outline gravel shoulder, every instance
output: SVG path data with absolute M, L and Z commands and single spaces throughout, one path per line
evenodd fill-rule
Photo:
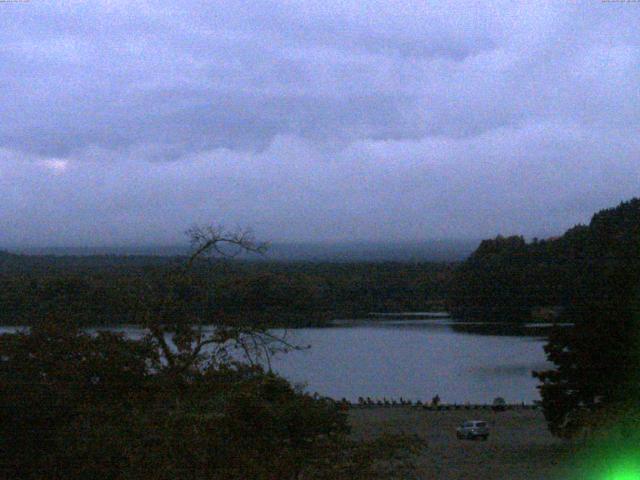
M 555 438 L 548 432 L 542 412 L 534 410 L 512 410 L 498 413 L 487 410 L 430 411 L 418 408 L 405 407 L 375 408 L 355 408 L 348 411 L 355 438 L 373 438 L 382 432 L 415 434 L 427 441 L 427 448 L 417 461 L 420 478 L 435 480 L 481 479 L 486 480 L 542 480 L 562 478 L 561 467 L 570 452 L 571 445 Z M 466 420 L 484 420 L 489 423 L 491 434 L 487 441 L 457 440 L 454 429 Z

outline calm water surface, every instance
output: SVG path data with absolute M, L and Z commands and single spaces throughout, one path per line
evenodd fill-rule
M 334 326 L 326 328 L 306 328 L 287 331 L 287 339 L 299 345 L 311 345 L 309 349 L 277 356 L 273 362 L 273 368 L 291 381 L 304 384 L 306 390 L 335 398 L 346 398 L 355 402 L 359 396 L 377 399 L 393 399 L 430 400 L 436 393 L 446 403 L 489 403 L 497 396 L 502 396 L 509 402 L 529 402 L 540 399 L 536 386 L 538 381 L 531 376 L 531 371 L 548 367 L 543 350 L 544 340 L 538 337 L 505 335 L 504 328 L 497 331 L 491 324 L 482 325 L 476 324 L 469 329 L 446 320 L 404 320 L 379 322 L 339 322 Z M 133 336 L 140 336 L 140 330 L 134 327 L 118 328 Z M 9 327 L 0 329 L 0 333 L 13 330 Z
M 543 349 L 545 341 L 538 337 L 509 336 L 487 333 L 493 330 L 489 324 L 485 334 L 454 331 L 451 321 L 426 321 L 374 322 L 352 326 L 348 323 L 330 328 L 304 329 L 288 331 L 288 338 L 301 345 L 308 344 L 312 347 L 304 351 L 291 352 L 274 360 L 274 369 L 293 381 L 307 384 L 307 390 L 336 398 L 345 397 L 353 401 L 360 397 L 429 400 L 437 393 L 445 403 L 490 402 L 498 395 L 510 402 L 529 402 L 540 399 L 536 386 L 539 382 L 531 376 L 531 370 L 548 368 Z M 474 332 L 482 329 L 477 324 Z

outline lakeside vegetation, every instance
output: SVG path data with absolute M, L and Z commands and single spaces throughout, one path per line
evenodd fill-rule
M 223 315 L 243 316 L 247 320 L 271 325 L 292 327 L 324 324 L 334 318 L 360 318 L 373 311 L 400 311 L 423 310 L 442 306 L 447 282 L 452 275 L 453 265 L 446 263 L 365 263 L 258 262 L 237 260 L 198 261 L 188 273 L 181 270 L 188 257 L 110 256 L 71 257 L 14 255 L 3 251 L 0 255 L 0 325 L 30 325 L 37 315 L 63 306 L 74 314 L 79 325 L 110 325 L 139 323 L 140 298 L 148 296 L 150 290 L 165 291 L 180 272 L 181 292 L 176 292 L 174 301 L 184 302 L 184 308 L 212 317 Z
M 252 321 L 277 326 L 323 325 L 331 318 L 362 318 L 373 312 L 438 310 L 445 306 L 455 318 L 467 321 L 519 323 L 542 320 L 559 320 L 559 315 L 584 298 L 584 292 L 603 279 L 616 290 L 624 290 L 640 276 L 637 214 L 639 201 L 635 199 L 614 208 L 598 212 L 588 225 L 576 225 L 560 237 L 527 241 L 521 236 L 501 237 L 483 241 L 465 261 L 457 263 L 415 262 L 288 262 L 233 260 L 195 262 L 188 274 L 188 283 L 174 300 L 185 302 L 185 309 L 196 309 L 209 315 L 236 315 Z M 61 305 L 71 308 L 80 325 L 111 325 L 137 322 L 138 301 L 151 289 L 164 290 L 189 257 L 95 255 L 91 256 L 29 256 L 0 252 L 0 324 L 30 324 L 33 316 Z M 561 317 L 564 322 L 572 322 L 567 313 Z
M 246 237 L 202 238 L 193 257 L 34 257 L 0 254 L 0 319 L 4 324 L 33 326 L 30 331 L 0 337 L 0 418 L 3 473 L 29 472 L 21 478 L 40 478 L 55 465 L 64 478 L 174 478 L 188 473 L 193 478 L 410 478 L 412 453 L 422 446 L 419 440 L 400 436 L 377 442 L 353 442 L 339 404 L 295 390 L 287 381 L 259 368 L 252 357 L 295 348 L 268 332 L 273 325 L 302 326 L 343 315 L 353 317 L 373 311 L 425 310 L 444 300 L 455 314 L 467 320 L 528 321 L 534 312 L 548 309 L 556 321 L 574 326 L 553 330 L 545 349 L 554 368 L 534 374 L 541 380 L 542 409 L 552 434 L 570 439 L 585 432 L 616 429 L 634 442 L 640 429 L 640 378 L 632 372 L 640 372 L 640 198 L 595 214 L 589 225 L 574 227 L 559 238 L 526 242 L 521 236 L 487 240 L 461 265 L 430 263 L 288 263 L 227 261 L 207 262 L 201 254 L 220 241 L 236 242 L 240 248 L 255 248 Z M 86 334 L 81 327 L 136 322 L 148 332 L 142 339 L 128 339 L 116 333 Z M 230 347 L 244 351 L 247 362 L 239 362 L 229 355 Z M 211 323 L 218 328 L 205 332 L 197 327 Z
M 56 478 L 75 479 L 97 478 L 119 480 L 177 479 L 275 479 L 308 480 L 410 478 L 412 455 L 423 447 L 421 440 L 405 435 L 390 435 L 370 441 L 352 439 L 346 417 L 337 402 L 301 392 L 287 381 L 260 366 L 259 359 L 296 348 L 259 325 L 239 322 L 234 315 L 216 315 L 214 329 L 206 331 L 199 327 L 211 320 L 207 307 L 208 293 L 188 269 L 162 268 L 158 274 L 143 275 L 143 290 L 137 291 L 136 316 L 146 333 L 140 338 L 128 338 L 122 334 L 98 331 L 94 336 L 83 329 L 76 309 L 85 305 L 58 302 L 33 311 L 29 330 L 0 336 L 0 477 L 39 480 Z M 249 237 L 208 229 L 194 233 L 194 254 L 186 261 L 188 267 L 225 243 L 249 252 L 260 248 Z M 66 299 L 74 286 L 62 290 Z
M 588 225 L 577 225 L 560 237 L 527 243 L 522 237 L 501 237 L 483 241 L 477 250 L 455 270 L 448 298 L 453 314 L 466 319 L 525 322 L 542 313 L 560 323 L 571 324 L 572 328 L 557 328 L 552 331 L 545 349 L 548 359 L 555 367 L 533 374 L 542 381 L 540 388 L 543 409 L 551 432 L 561 437 L 573 437 L 587 433 L 613 429 L 627 438 L 636 438 L 640 427 L 640 378 L 636 372 L 640 371 L 640 199 L 636 198 L 595 214 Z
M 472 255 L 455 269 L 448 291 L 448 305 L 454 317 L 467 320 L 521 322 L 542 318 L 558 319 L 560 313 L 584 302 L 599 288 L 609 288 L 609 293 L 628 291 L 640 277 L 640 199 L 633 199 L 614 208 L 603 210 L 595 214 L 588 225 L 577 225 L 559 237 L 528 242 L 521 236 L 499 237 L 483 241 Z M 562 315 L 563 321 L 572 321 L 571 314 Z M 605 296 L 603 290 L 598 292 L 598 297 Z

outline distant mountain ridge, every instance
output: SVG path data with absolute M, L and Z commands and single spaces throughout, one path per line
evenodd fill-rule
M 248 260 L 289 261 L 338 262 L 382 262 L 387 261 L 410 262 L 452 262 L 461 261 L 470 255 L 479 244 L 479 240 L 430 240 L 418 242 L 379 242 L 291 243 L 273 242 L 264 256 L 248 255 L 241 258 Z M 177 245 L 175 246 L 132 246 L 110 247 L 20 247 L 6 249 L 12 252 L 29 255 L 74 256 L 147 256 L 172 257 L 186 255 L 190 252 L 188 245 Z

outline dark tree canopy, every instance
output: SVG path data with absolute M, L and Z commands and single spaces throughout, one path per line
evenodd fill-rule
M 589 224 L 573 227 L 560 237 L 527 243 L 522 237 L 501 237 L 483 241 L 475 252 L 455 270 L 449 291 L 449 304 L 454 315 L 462 318 L 488 321 L 523 322 L 533 320 L 535 312 L 550 312 L 546 319 L 575 325 L 571 328 L 558 328 L 553 331 L 546 347 L 548 359 L 555 364 L 555 369 L 535 374 L 542 381 L 541 390 L 544 411 L 552 432 L 570 437 L 596 418 L 611 417 L 611 410 L 621 412 L 636 408 L 639 397 L 638 377 L 634 372 L 640 371 L 640 331 L 638 314 L 640 277 L 640 199 L 632 199 L 613 208 L 596 213 Z
M 9 255 L 5 263 L 0 252 L 0 325 L 30 324 L 33 319 L 61 306 L 74 312 L 77 321 L 89 326 L 127 324 L 135 323 L 135 305 L 140 297 L 148 294 L 148 283 L 164 283 L 178 271 L 184 284 L 188 276 L 190 285 L 176 300 L 183 300 L 185 309 L 200 313 L 205 309 L 210 316 L 235 314 L 280 326 L 320 325 L 333 318 L 355 318 L 367 316 L 371 311 L 421 311 L 442 307 L 446 284 L 451 274 L 452 266 L 445 264 L 423 263 L 326 263 L 247 261 L 239 257 L 213 262 L 203 260 L 195 262 L 187 273 L 183 267 L 190 257 L 97 256 L 89 257 L 58 257 Z M 224 253 L 234 254 L 238 249 L 219 246 Z
M 87 479 L 126 480 L 224 480 L 412 478 L 408 458 L 421 444 L 410 437 L 387 437 L 370 443 L 351 440 L 345 414 L 334 401 L 307 395 L 256 362 L 278 350 L 296 348 L 259 325 L 204 308 L 210 298 L 181 265 L 141 277 L 141 292 L 128 304 L 147 333 L 140 339 L 129 339 L 117 333 L 84 331 L 72 305 L 66 307 L 57 301 L 47 315 L 30 317 L 30 330 L 0 336 L 0 477 L 27 480 L 83 480 Z M 193 267 L 201 256 L 212 251 L 224 256 L 223 244 L 236 249 L 258 248 L 246 234 L 230 235 L 216 229 L 199 229 L 193 238 L 196 254 L 188 259 L 186 267 Z M 266 299 L 256 290 L 254 302 L 267 303 L 275 293 L 265 291 Z
M 560 237 L 543 240 L 535 239 L 528 244 L 522 237 L 500 237 L 483 241 L 475 252 L 455 270 L 448 292 L 449 308 L 455 316 L 466 319 L 494 321 L 521 322 L 531 320 L 534 312 L 545 307 L 553 307 L 557 312 L 584 299 L 590 283 L 602 280 L 608 283 L 615 281 L 628 282 L 621 277 L 632 277 L 638 274 L 638 248 L 640 199 L 633 199 L 614 208 L 601 211 L 594 215 L 588 226 L 580 225 L 572 228 Z
M 562 436 L 572 436 L 586 427 L 595 427 L 622 417 L 632 418 L 632 411 L 640 412 L 640 297 L 640 200 L 636 199 L 596 214 L 587 229 L 569 231 L 572 249 L 566 253 L 574 259 L 576 275 L 560 320 L 574 324 L 573 328 L 557 329 L 551 336 L 545 349 L 549 360 L 555 364 L 555 369 L 535 374 L 542 381 L 541 390 L 545 414 L 552 432 Z
M 162 479 L 191 478 L 196 479 L 291 478 L 332 454 L 331 449 L 357 447 L 347 443 L 347 421 L 335 404 L 297 392 L 284 379 L 247 366 L 217 365 L 180 375 L 160 362 L 158 351 L 149 341 L 128 340 L 119 335 L 104 332 L 92 337 L 57 319 L 49 319 L 33 327 L 31 333 L 0 336 L 0 408 L 0 473 L 3 478 L 39 479 Z

